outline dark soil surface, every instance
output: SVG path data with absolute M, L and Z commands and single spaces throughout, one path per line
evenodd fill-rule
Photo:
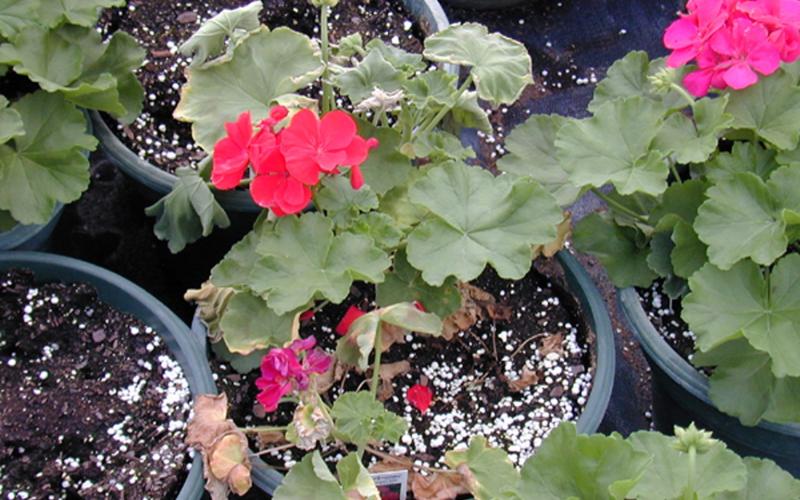
M 642 306 L 657 331 L 672 348 L 685 360 L 691 364 L 692 358 L 695 351 L 695 335 L 681 317 L 681 299 L 673 300 L 663 291 L 663 280 L 658 280 L 648 289 L 637 289 Z
M 386 395 L 386 407 L 405 418 L 411 427 L 396 446 L 387 445 L 383 450 L 428 465 L 442 466 L 445 451 L 461 445 L 466 446 L 471 435 L 485 435 L 491 444 L 509 450 L 512 461 L 521 464 L 561 420 L 578 420 L 591 388 L 593 368 L 593 333 L 587 330 L 577 305 L 571 295 L 535 270 L 518 283 L 501 280 L 490 269 L 472 284 L 493 295 L 507 315 L 493 319 L 487 316 L 467 331 L 456 334 L 453 340 L 407 335 L 404 343 L 395 344 L 383 355 L 382 364 L 408 361 L 411 369 L 393 379 L 393 393 Z M 219 376 L 218 381 L 232 403 L 232 418 L 249 425 L 284 424 L 291 420 L 294 404 L 282 405 L 274 415 L 265 415 L 255 402 L 257 372 L 240 375 L 222 367 L 220 361 L 211 361 Z M 302 337 L 314 335 L 322 348 L 332 353 L 340 337 L 333 330 L 351 304 L 367 311 L 375 307 L 370 289 L 359 286 L 343 304 L 326 306 L 300 328 Z M 423 381 L 434 391 L 434 402 L 424 415 L 405 400 L 408 388 Z M 364 382 L 364 374 L 350 372 L 325 395 L 331 404 L 343 390 L 354 390 Z M 265 460 L 281 469 L 289 467 L 304 454 L 289 450 L 265 456 Z M 516 393 L 507 382 L 519 379 L 524 369 L 534 372 L 538 381 Z M 333 461 L 340 457 L 341 450 L 329 449 L 328 454 Z
M 99 301 L 93 288 L 85 284 L 35 283 L 31 272 L 15 270 L 0 275 L 0 494 L 5 498 L 123 498 L 150 499 L 174 498 L 184 482 L 190 463 L 188 449 L 183 442 L 191 398 L 186 378 L 157 333 L 134 317 L 119 312 Z
M 173 119 L 172 113 L 179 100 L 180 90 L 185 81 L 184 71 L 190 61 L 176 50 L 207 20 L 226 8 L 236 8 L 248 4 L 248 0 L 131 0 L 126 7 L 108 11 L 101 20 L 101 26 L 105 32 L 123 30 L 133 35 L 148 52 L 146 63 L 137 74 L 145 89 L 144 111 L 131 125 L 123 126 L 109 118 L 109 125 L 126 145 L 141 157 L 162 169 L 172 172 L 179 167 L 191 165 L 206 155 L 193 142 L 190 125 Z M 421 52 L 424 27 L 415 22 L 400 0 L 343 0 L 332 11 L 330 23 L 330 35 L 333 42 L 352 33 L 360 33 L 365 43 L 375 37 L 413 52 Z M 307 0 L 265 0 L 260 20 L 269 27 L 288 26 L 309 36 L 317 36 L 318 10 Z

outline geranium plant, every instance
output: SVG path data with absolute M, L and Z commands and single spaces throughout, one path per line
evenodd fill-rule
M 75 201 L 89 185 L 89 164 L 86 153 L 98 145 L 88 130 L 88 121 L 80 109 L 94 109 L 109 113 L 124 122 L 132 121 L 140 113 L 143 91 L 133 71 L 141 65 L 145 54 L 134 39 L 121 31 L 104 41 L 95 28 L 102 8 L 123 5 L 125 0 L 94 0 L 59 2 L 28 0 L 0 2 L 0 78 L 6 79 L 0 98 L 0 232 L 19 224 L 42 224 L 50 218 L 56 204 Z
M 612 65 L 589 105 L 592 116 L 581 120 L 537 115 L 513 132 L 507 144 L 511 154 L 500 162 L 501 169 L 537 177 L 566 204 L 588 189 L 607 202 L 608 210 L 585 217 L 574 229 L 575 247 L 600 258 L 615 285 L 647 287 L 659 277 L 671 298 L 682 298 L 683 317 L 696 335 L 695 365 L 714 367 L 709 394 L 718 408 L 751 426 L 764 419 L 776 422 L 800 422 L 800 308 L 800 258 L 797 241 L 800 236 L 800 167 L 798 151 L 800 108 L 797 59 L 800 30 L 800 2 L 691 0 L 687 11 L 666 30 L 663 43 L 673 51 L 668 58 L 650 61 L 644 52 L 633 52 Z

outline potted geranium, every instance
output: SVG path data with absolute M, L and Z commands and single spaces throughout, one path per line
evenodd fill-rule
M 644 52 L 633 52 L 615 63 L 597 88 L 589 109 L 593 116 L 582 120 L 536 115 L 522 128 L 531 139 L 519 148 L 522 154 L 529 151 L 541 160 L 533 176 L 548 179 L 554 188 L 570 196 L 589 190 L 607 202 L 608 210 L 585 217 L 574 229 L 576 247 L 599 258 L 617 287 L 640 287 L 649 299 L 650 318 L 665 325 L 663 336 L 681 352 L 683 359 L 656 333 L 632 288 L 621 292 L 623 307 L 656 369 L 656 380 L 664 384 L 673 408 L 657 407 L 656 422 L 696 420 L 716 431 L 735 448 L 772 457 L 795 473 L 800 469 L 796 451 L 800 441 L 800 375 L 797 307 L 798 239 L 800 172 L 797 162 L 800 104 L 796 63 L 800 24 L 795 14 L 797 3 L 693 1 L 664 34 L 664 43 L 672 52 L 669 58 L 650 61 Z M 718 411 L 737 417 L 747 430 Z M 681 330 L 679 313 L 689 326 Z M 686 361 L 707 370 L 701 374 Z M 656 292 L 646 290 L 656 281 Z
M 104 41 L 94 28 L 102 7 L 125 2 L 91 1 L 64 4 L 32 0 L 0 4 L 0 78 L 3 93 L 0 97 L 0 232 L 0 249 L 28 248 L 45 240 L 61 210 L 61 204 L 76 200 L 89 185 L 88 152 L 96 147 L 97 142 L 88 131 L 88 121 L 81 109 L 94 109 L 108 112 L 124 122 L 134 119 L 141 108 L 142 89 L 132 72 L 142 63 L 144 52 L 129 35 L 121 32 Z M 22 227 L 31 225 L 47 225 L 43 228 Z
M 605 411 L 613 375 L 613 339 L 600 299 L 570 255 L 560 255 L 566 281 L 582 304 L 561 289 L 555 271 L 550 280 L 531 269 L 536 255 L 554 255 L 562 246 L 569 222 L 555 198 L 529 176 L 497 176 L 463 161 L 474 155 L 453 134 L 465 126 L 489 128 L 479 97 L 493 105 L 514 102 L 531 79 L 531 61 L 523 45 L 476 24 L 454 25 L 426 39 L 424 54 L 412 54 L 383 43 L 353 36 L 334 46 L 323 37 L 320 44 L 288 28 L 257 28 L 233 40 L 221 38 L 189 74 L 176 114 L 192 122 L 196 140 L 212 154 L 205 171 L 181 171 L 179 188 L 150 210 L 158 216 L 157 231 L 178 248 L 223 218 L 210 189 L 244 189 L 264 210 L 252 230 L 211 272 L 210 282 L 187 296 L 198 303 L 216 354 L 243 371 L 230 398 L 243 399 L 259 425 L 240 429 L 225 418 L 225 399 L 205 399 L 198 409 L 197 431 L 190 440 L 205 452 L 210 489 L 243 491 L 250 486 L 250 471 L 271 492 L 282 477 L 274 471 L 264 479 L 260 462 L 248 460 L 247 448 L 261 444 L 261 454 L 276 468 L 290 467 L 296 454 L 322 445 L 343 450 L 339 465 L 360 476 L 367 457 L 404 456 L 400 448 L 390 451 L 382 441 L 408 440 L 404 460 L 441 449 L 421 467 L 431 470 L 444 459 L 447 439 L 467 441 L 476 425 L 485 425 L 488 438 L 517 447 L 513 458 L 521 463 L 560 420 L 577 420 L 582 431 L 594 431 Z M 286 93 L 312 81 L 320 86 L 320 101 Z M 461 65 L 466 74 L 462 82 L 435 63 Z M 438 488 L 446 481 L 417 476 L 417 488 Z M 242 382 L 259 390 L 256 399 L 241 390 Z M 318 2 L 324 27 L 330 2 Z M 451 395 L 445 377 L 459 376 Z M 439 431 L 422 436 L 426 421 Z M 261 365 L 261 378 L 250 373 Z M 478 402 L 496 397 L 498 404 Z

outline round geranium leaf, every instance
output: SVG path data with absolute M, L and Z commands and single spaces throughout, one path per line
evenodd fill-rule
M 510 104 L 517 100 L 525 87 L 533 82 L 531 59 L 524 45 L 512 39 L 497 33 L 489 33 L 485 26 L 475 23 L 455 24 L 425 39 L 424 56 L 431 61 L 442 62 L 469 66 L 480 97 L 495 106 L 502 104 Z

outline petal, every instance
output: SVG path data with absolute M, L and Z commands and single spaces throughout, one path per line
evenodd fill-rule
M 272 208 L 276 203 L 276 195 L 282 188 L 286 178 L 276 175 L 259 175 L 251 182 L 250 189 L 251 197 L 256 204 L 265 208 Z
M 739 90 L 755 84 L 758 80 L 757 74 L 752 70 L 748 64 L 744 63 L 738 63 L 726 70 L 723 75 L 724 81 L 732 88 Z
M 779 50 L 774 46 L 767 42 L 760 45 L 754 48 L 748 52 L 747 63 L 754 69 L 763 75 L 769 75 L 775 72 L 780 67 L 781 59 Z
M 286 394 L 291 391 L 291 384 L 286 382 L 282 384 L 271 384 L 263 388 L 256 398 L 258 401 L 264 408 L 266 412 L 273 412 L 276 410 L 281 398 Z
M 683 81 L 684 86 L 693 96 L 698 97 L 705 96 L 707 93 L 710 86 L 713 73 L 711 70 L 702 70 L 696 71 L 687 74 Z
M 232 189 L 238 186 L 247 168 L 249 161 L 247 150 L 241 147 L 230 138 L 226 137 L 218 141 L 215 145 L 213 154 L 212 183 L 219 189 Z
M 423 413 L 427 411 L 433 399 L 433 394 L 431 389 L 426 385 L 416 384 L 407 390 L 407 399 L 412 405 Z
M 275 135 L 269 128 L 262 128 L 252 139 L 248 147 L 248 152 L 254 167 L 258 162 L 262 162 L 274 152 L 278 149 L 278 143 Z
M 287 160 L 315 154 L 319 143 L 319 120 L 312 110 L 304 109 L 294 115 L 289 126 L 281 131 L 281 150 L 287 158 Z
M 725 56 L 731 56 L 735 54 L 736 50 L 733 35 L 728 29 L 721 29 L 712 36 L 709 41 L 709 45 L 712 50 L 718 54 Z
M 340 335 L 346 335 L 352 323 L 357 319 L 365 314 L 365 312 L 356 307 L 351 305 L 347 310 L 345 314 L 340 321 L 334 330 Z
M 285 177 L 288 173 L 285 160 L 279 149 L 273 149 L 271 154 L 264 156 L 259 153 L 257 156 L 251 155 L 251 159 L 254 171 L 258 174 L 281 174 Z
M 225 123 L 225 127 L 228 137 L 236 144 L 242 148 L 246 148 L 248 145 L 252 136 L 253 128 L 251 117 L 249 111 L 244 111 L 239 116 L 235 122 L 229 122 Z
M 332 363 L 332 357 L 320 349 L 313 349 L 307 354 L 303 364 L 307 373 L 316 373 L 320 374 L 326 372 L 330 367 Z
M 360 189 L 363 186 L 364 182 L 363 174 L 359 165 L 354 165 L 356 166 L 351 167 L 350 173 L 350 177 L 351 187 L 356 190 Z
M 347 147 L 352 141 L 357 132 L 357 128 L 354 119 L 347 113 L 340 110 L 334 110 L 324 115 L 320 122 L 319 133 L 321 138 L 320 143 L 321 148 L 329 151 L 343 149 Z
M 289 174 L 296 179 L 306 185 L 315 185 L 319 182 L 319 178 L 321 171 L 320 167 L 317 162 L 310 158 L 306 158 L 290 160 L 287 157 L 286 162 L 286 168 Z
M 316 339 L 313 335 L 304 339 L 300 338 L 295 340 L 290 344 L 289 348 L 297 354 L 308 350 L 312 348 L 316 345 Z
M 681 18 L 671 23 L 664 33 L 663 38 L 664 46 L 669 49 L 676 49 L 685 48 L 693 44 L 697 38 L 698 34 L 698 28 L 692 20 L 687 18 Z
M 296 179 L 288 177 L 282 192 L 278 194 L 277 201 L 278 206 L 284 212 L 288 214 L 292 214 L 301 212 L 307 207 L 311 200 L 312 196 L 311 190 Z
M 322 171 L 328 173 L 332 173 L 338 166 L 346 164 L 347 158 L 347 154 L 345 149 L 341 149 L 337 150 L 321 150 L 314 158 Z
M 677 68 L 682 66 L 686 64 L 690 61 L 697 56 L 697 50 L 692 46 L 682 49 L 677 49 L 671 52 L 667 60 L 667 66 L 673 68 Z

